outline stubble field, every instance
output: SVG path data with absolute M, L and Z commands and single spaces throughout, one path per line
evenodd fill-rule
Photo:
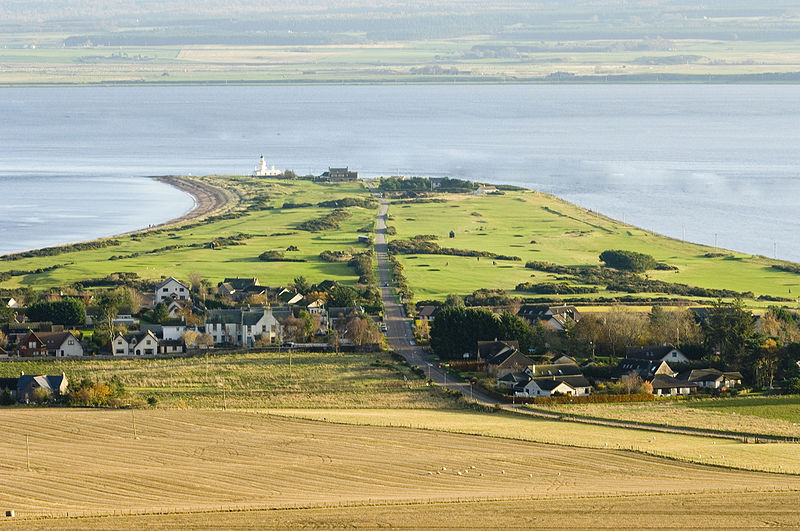
M 535 522 L 532 508 L 543 507 L 547 513 L 568 505 L 575 516 L 570 525 L 619 525 L 615 512 L 633 523 L 632 505 L 638 505 L 639 519 L 669 514 L 675 520 L 658 520 L 657 525 L 679 524 L 697 512 L 699 496 L 709 505 L 712 524 L 751 521 L 798 525 L 797 513 L 766 505 L 766 500 L 780 501 L 790 508 L 800 499 L 800 477 L 740 471 L 678 462 L 616 450 L 573 448 L 502 439 L 399 428 L 352 426 L 277 417 L 257 412 L 183 411 L 137 411 L 134 433 L 132 411 L 26 409 L 0 411 L 0 423 L 7 427 L 0 443 L 0 506 L 17 510 L 17 519 L 54 517 L 58 520 L 17 521 L 22 527 L 144 527 L 207 526 L 332 525 L 350 523 L 407 525 L 463 525 L 466 513 L 458 510 L 471 505 L 470 515 L 488 514 L 492 508 L 525 506 L 521 519 L 504 522 L 510 526 Z M 30 471 L 26 466 L 25 434 L 30 439 Z M 658 500 L 675 500 L 666 512 Z M 591 513 L 602 506 L 610 510 L 606 514 Z M 630 503 L 646 495 L 647 503 Z

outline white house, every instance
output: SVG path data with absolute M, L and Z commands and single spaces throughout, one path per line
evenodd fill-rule
M 36 335 L 44 342 L 48 355 L 52 355 L 57 357 L 74 356 L 84 356 L 84 349 L 79 339 L 74 336 L 71 332 L 41 332 Z
M 235 310 L 208 310 L 206 317 L 205 331 L 212 336 L 215 343 L 226 343 L 249 347 L 254 345 L 256 338 L 263 336 L 273 342 L 281 336 L 281 325 L 272 308 L 267 308 L 248 310 L 243 309 Z
M 191 302 L 188 300 L 184 300 L 174 299 L 169 302 L 167 307 L 169 314 L 171 318 L 176 318 L 180 317 L 187 308 L 191 310 Z
M 653 394 L 657 396 L 667 396 L 686 395 L 691 394 L 693 390 L 698 386 L 696 383 L 683 380 L 679 380 L 671 376 L 664 374 L 656 374 L 650 381 L 653 388 Z
M 653 346 L 633 347 L 626 349 L 626 358 L 655 361 L 662 361 L 672 363 L 685 363 L 689 361 L 687 357 L 675 347 L 671 345 L 666 345 L 662 346 Z
M 544 397 L 551 396 L 555 393 L 559 393 L 563 395 L 584 396 L 591 394 L 591 386 L 586 378 L 582 376 L 572 376 L 544 378 L 533 378 L 525 384 L 515 386 L 515 396 L 528 397 Z
M 180 324 L 166 324 L 162 325 L 162 339 L 170 341 L 181 340 L 183 335 L 188 329 L 184 322 Z
M 9 298 L 7 302 L 6 301 L 6 306 L 13 309 L 18 309 L 20 308 L 20 304 L 13 298 Z
M 168 299 L 187 300 L 191 300 L 190 291 L 190 287 L 172 277 L 170 277 L 156 286 L 155 291 L 154 304 L 158 304 Z
M 152 331 L 148 330 L 145 332 L 132 335 L 129 344 L 129 355 L 154 355 L 158 354 L 159 339 L 157 337 Z
M 111 341 L 111 351 L 112 355 L 117 356 L 128 356 L 130 353 L 130 349 L 129 340 L 124 337 L 123 335 L 118 333 Z
M 499 192 L 498 191 L 498 189 L 494 186 L 480 186 L 472 193 L 475 195 L 485 195 L 495 193 Z

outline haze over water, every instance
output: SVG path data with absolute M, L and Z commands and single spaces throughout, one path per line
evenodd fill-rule
M 442 85 L 438 86 L 335 86 L 101 87 L 0 89 L 0 227 L 0 253 L 118 233 L 181 216 L 193 203 L 183 193 L 156 182 L 131 177 L 168 174 L 249 173 L 262 152 L 269 163 L 301 174 L 321 172 L 329 166 L 349 165 L 363 176 L 396 175 L 448 176 L 519 185 L 550 192 L 591 209 L 664 234 L 713 246 L 716 237 L 719 246 L 756 254 L 800 261 L 800 217 L 797 210 L 800 186 L 800 90 L 790 85 Z

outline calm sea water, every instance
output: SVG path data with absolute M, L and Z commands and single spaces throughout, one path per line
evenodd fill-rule
M 304 173 L 319 173 L 329 166 L 347 165 L 365 175 L 443 175 L 522 185 L 550 192 L 581 205 L 670 236 L 747 252 L 800 261 L 800 213 L 800 89 L 787 85 L 721 86 L 709 85 L 443 86 L 165 87 L 121 87 L 0 89 L 0 253 L 118 233 L 179 216 L 192 206 L 186 195 L 140 176 L 168 174 L 249 173 L 262 152 L 270 164 Z

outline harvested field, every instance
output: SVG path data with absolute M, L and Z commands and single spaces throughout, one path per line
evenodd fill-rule
M 18 517 L 135 514 L 287 508 L 516 499 L 526 498 L 546 500 L 585 497 L 600 498 L 637 495 L 790 492 L 800 492 L 800 477 L 732 470 L 684 463 L 620 451 L 553 446 L 519 441 L 397 428 L 350 426 L 276 417 L 261 413 L 206 411 L 136 411 L 134 436 L 133 411 L 54 409 L 0 410 L 0 422 L 5 428 L 0 445 L 0 507 L 16 510 Z M 25 435 L 30 434 L 30 471 L 26 467 Z
M 683 461 L 750 470 L 800 474 L 800 444 L 788 443 L 750 444 L 736 440 L 702 436 L 655 432 L 636 429 L 585 424 L 566 421 L 548 420 L 503 413 L 488 414 L 464 410 L 455 411 L 391 410 L 296 410 L 276 411 L 272 413 L 293 417 L 361 425 L 407 427 L 455 433 L 470 434 L 576 447 L 605 449 L 616 448 Z
M 721 494 L 655 495 L 620 497 L 595 497 L 560 499 L 528 499 L 508 501 L 378 505 L 354 507 L 190 513 L 176 514 L 58 519 L 35 522 L 24 520 L 8 528 L 29 529 L 35 524 L 60 529 L 113 529 L 117 530 L 151 528 L 181 530 L 199 528 L 253 529 L 299 527 L 375 527 L 473 528 L 479 523 L 482 528 L 518 528 L 549 527 L 557 520 L 560 528 L 601 529 L 638 528 L 685 529 L 695 528 L 700 520 L 705 528 L 732 528 L 736 528 L 797 527 L 800 521 L 796 508 L 799 496 L 797 492 L 779 492 L 757 493 L 738 492 Z

